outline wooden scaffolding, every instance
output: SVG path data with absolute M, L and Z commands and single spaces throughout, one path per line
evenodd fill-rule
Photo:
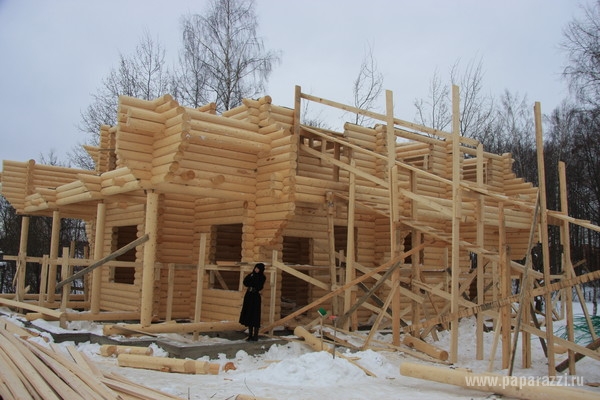
M 28 316 L 70 320 L 139 320 L 139 324 L 106 325 L 105 332 L 198 332 L 220 329 L 238 329 L 237 317 L 243 294 L 242 278 L 258 261 L 267 263 L 262 332 L 299 323 L 297 319 L 324 307 L 337 317 L 337 326 L 352 331 L 370 321 L 371 334 L 384 326 L 391 328 L 395 346 L 403 339 L 418 348 L 428 348 L 423 339 L 444 328 L 451 331 L 450 362 L 458 361 L 458 319 L 476 314 L 477 359 L 484 358 L 483 332 L 486 324 L 493 323 L 497 343 L 501 343 L 502 367 L 512 369 L 518 337 L 522 335 L 523 367 L 531 366 L 530 335 L 539 336 L 548 357 L 549 375 L 556 374 L 556 348 L 567 349 L 569 371 L 574 375 L 576 354 L 600 359 L 598 352 L 574 342 L 572 288 L 579 297 L 593 337 L 597 341 L 579 285 L 600 278 L 600 272 L 577 275 L 569 257 L 569 224 L 576 224 L 598 231 L 598 226 L 568 216 L 564 164 L 561 168 L 561 212 L 546 209 L 540 103 L 534 106 L 538 149 L 539 189 L 512 173 L 512 155 L 485 153 L 481 142 L 459 135 L 459 88 L 453 87 L 453 132 L 444 132 L 401 120 L 394 115 L 392 92 L 386 92 L 386 111 L 382 115 L 306 94 L 296 87 L 294 109 L 273 105 L 270 97 L 244 100 L 241 106 L 216 116 L 214 103 L 195 109 L 180 106 L 169 94 L 150 102 L 124 96 L 120 97 L 117 126 L 101 126 L 99 147 L 85 146 L 97 167 L 93 171 L 4 160 L 2 175 L 2 194 L 23 218 L 19 254 L 3 256 L 5 261 L 16 261 L 15 294 L 1 294 L 0 304 L 29 311 Z M 309 102 L 372 119 L 373 127 L 345 123 L 342 132 L 311 126 L 301 122 L 302 108 Z M 61 218 L 84 219 L 91 248 L 89 258 L 75 258 L 68 246 L 60 250 L 59 234 Z M 26 255 L 29 216 L 53 217 L 50 254 L 35 258 Z M 560 226 L 564 251 L 562 268 L 551 274 L 547 231 L 550 224 Z M 557 297 L 565 303 L 569 338 L 563 339 L 553 334 Z M 30 263 L 42 265 L 40 293 L 29 293 L 25 285 L 25 270 Z M 543 270 L 534 270 L 529 254 L 536 243 L 542 243 Z M 541 313 L 530 306 L 535 296 L 544 296 L 546 307 Z M 85 282 L 83 293 L 72 293 L 70 285 L 76 280 Z M 497 345 L 489 351 L 493 361 Z M 512 282 L 520 282 L 516 294 Z

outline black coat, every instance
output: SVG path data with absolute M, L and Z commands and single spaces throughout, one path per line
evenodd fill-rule
M 261 301 L 260 290 L 263 289 L 266 278 L 264 273 L 255 273 L 253 272 L 245 277 L 243 281 L 244 286 L 248 288 L 245 294 L 239 320 L 240 324 L 250 327 L 260 327 L 261 311 Z

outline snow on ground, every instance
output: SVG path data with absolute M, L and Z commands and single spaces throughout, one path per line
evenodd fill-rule
M 313 399 L 374 399 L 383 400 L 403 398 L 410 396 L 411 400 L 464 399 L 496 399 L 501 397 L 484 392 L 402 376 L 399 372 L 399 366 L 404 362 L 423 363 L 433 365 L 399 352 L 369 350 L 351 353 L 342 348 L 338 348 L 346 357 L 373 373 L 375 377 L 369 376 L 360 368 L 347 359 L 335 357 L 325 352 L 315 352 L 299 341 L 291 341 L 285 345 L 271 345 L 263 354 L 252 356 L 240 349 L 234 358 L 228 360 L 222 353 L 218 359 L 199 358 L 222 366 L 231 361 L 235 366 L 236 370 L 220 371 L 218 375 L 189 375 L 119 367 L 116 358 L 99 356 L 100 344 L 78 343 L 77 348 L 86 354 L 104 371 L 117 373 L 144 385 L 187 399 L 234 399 L 237 394 L 244 394 L 263 398 L 296 400 Z M 470 368 L 475 372 L 486 372 L 489 364 L 489 355 L 494 336 L 493 332 L 484 333 L 486 360 L 475 360 L 475 318 L 464 318 L 460 323 L 458 367 Z M 547 376 L 547 362 L 537 338 L 532 337 L 533 369 L 521 369 L 520 344 L 516 355 L 514 376 Z M 68 330 L 61 330 L 56 323 L 37 320 L 34 325 L 52 332 L 87 331 L 101 335 L 101 325 L 83 322 L 71 323 Z M 599 362 L 586 357 L 577 363 L 577 376 L 583 377 L 585 382 L 600 382 Z M 438 332 L 440 341 L 433 344 L 443 349 L 450 349 L 450 332 Z M 507 371 L 499 370 L 501 355 L 498 349 L 493 372 L 506 376 Z M 166 352 L 156 345 L 152 345 L 155 356 L 167 356 Z M 392 336 L 378 333 L 375 339 L 388 342 Z M 355 338 L 338 333 L 338 337 L 354 342 Z M 594 391 L 600 397 L 600 389 L 585 386 L 583 389 Z M 224 340 L 201 336 L 201 341 Z M 75 345 L 71 341 L 58 346 Z M 557 360 L 562 360 L 565 355 L 557 355 Z M 440 363 L 439 367 L 448 368 Z M 188 341 L 186 337 L 179 338 Z

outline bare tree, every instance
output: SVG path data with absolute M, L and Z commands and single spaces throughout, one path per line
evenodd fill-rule
M 460 86 L 460 131 L 461 135 L 484 141 L 491 131 L 494 117 L 494 105 L 493 96 L 483 94 L 483 63 L 481 59 L 470 61 L 465 68 L 461 70 L 460 59 L 450 68 L 450 84 Z M 440 130 L 447 130 L 452 120 L 451 110 L 450 85 L 444 85 L 436 68 L 431 81 L 427 98 L 415 100 L 414 104 L 417 110 L 416 122 Z
M 107 77 L 103 80 L 98 92 L 92 95 L 93 101 L 81 115 L 82 120 L 79 126 L 80 131 L 88 134 L 86 144 L 98 145 L 100 125 L 115 125 L 118 105 L 118 99 L 121 94 L 149 100 L 160 96 L 166 93 L 171 82 L 170 73 L 165 63 L 165 51 L 158 41 L 153 39 L 147 31 L 142 37 L 133 54 L 129 55 L 120 54 L 118 66 L 110 71 Z M 71 162 L 81 168 L 93 169 L 93 162 L 82 147 L 78 144 L 69 155 Z
M 481 59 L 477 60 L 471 60 L 467 65 L 465 69 L 461 71 L 459 60 L 453 66 L 450 73 L 452 84 L 460 86 L 460 100 L 461 104 L 460 111 L 460 132 L 462 136 L 467 136 L 481 140 L 490 130 L 491 125 L 493 121 L 494 109 L 494 102 L 492 96 L 483 94 L 483 63 Z
M 428 94 L 426 99 L 421 98 L 414 101 L 415 108 L 417 109 L 416 122 L 422 125 L 430 127 L 439 130 L 445 130 L 449 125 L 451 121 L 451 103 L 449 95 L 449 87 L 443 84 L 437 68 L 430 82 Z
M 201 17 L 197 15 L 191 15 L 186 17 L 182 18 L 182 32 L 183 48 L 180 52 L 179 57 L 179 64 L 176 70 L 172 90 L 172 94 L 178 99 L 180 103 L 195 108 L 210 102 L 210 93 L 208 83 L 208 75 L 205 68 L 204 61 L 204 51 L 203 42 L 200 36 L 200 32 L 199 26 L 202 22 Z
M 381 94 L 383 86 L 383 74 L 378 70 L 376 62 L 373 55 L 373 51 L 370 45 L 363 58 L 358 75 L 354 82 L 353 87 L 354 107 L 369 111 L 374 109 L 377 100 Z M 359 125 L 363 125 L 368 118 L 364 115 L 356 114 L 355 120 L 355 124 Z
M 563 76 L 567 79 L 571 91 L 582 104 L 594 108 L 600 108 L 600 0 L 596 0 L 593 4 L 582 7 L 584 14 L 582 18 L 572 20 L 563 31 L 564 40 L 561 44 L 562 49 L 567 53 L 568 63 L 563 72 Z
M 280 59 L 275 52 L 265 50 L 262 39 L 257 36 L 258 21 L 255 13 L 253 0 L 211 0 L 206 15 L 190 15 L 183 19 L 184 45 L 182 59 L 187 61 L 182 66 L 179 76 L 177 92 L 181 94 L 186 102 L 196 103 L 205 97 L 204 86 L 216 103 L 218 111 L 223 111 L 241 104 L 242 98 L 253 97 L 262 92 L 274 65 Z M 194 93 L 187 93 L 186 85 Z
M 515 160 L 513 165 L 513 169 L 517 176 L 522 177 L 530 182 L 537 182 L 537 164 L 533 115 L 532 110 L 526 96 L 521 96 L 506 90 L 500 98 L 495 117 L 494 126 L 487 137 L 487 141 L 482 141 L 486 150 L 496 153 L 500 153 L 511 152 Z

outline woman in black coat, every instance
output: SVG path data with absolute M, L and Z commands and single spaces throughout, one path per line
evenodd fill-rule
M 261 299 L 260 292 L 263 288 L 266 278 L 264 274 L 265 265 L 262 263 L 257 263 L 251 273 L 244 278 L 243 283 L 247 288 L 244 298 L 239 320 L 241 324 L 248 327 L 249 332 L 248 341 L 258 341 L 258 331 L 260 326 L 261 312 Z

